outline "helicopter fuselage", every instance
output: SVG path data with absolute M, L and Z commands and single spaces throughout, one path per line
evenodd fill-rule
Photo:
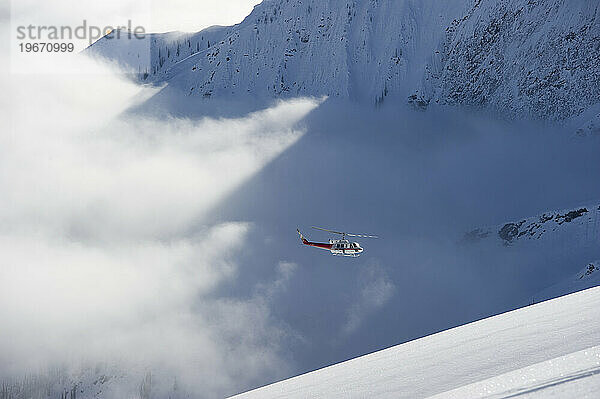
M 340 240 L 328 240 L 331 246 L 330 250 L 333 255 L 355 257 L 359 256 L 364 251 L 360 244 L 356 242 L 351 242 L 347 240 L 344 239 Z
M 359 243 L 355 242 L 351 242 L 345 239 L 335 240 L 330 240 L 326 243 L 313 242 L 309 241 L 298 231 L 300 235 L 301 240 L 304 245 L 315 247 L 320 249 L 324 249 L 330 251 L 332 255 L 341 256 L 354 257 L 358 257 L 364 250 Z

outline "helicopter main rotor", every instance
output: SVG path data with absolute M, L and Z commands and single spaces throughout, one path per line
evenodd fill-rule
M 318 227 L 312 226 L 313 229 L 321 230 L 323 231 L 330 232 L 330 233 L 342 235 L 342 239 L 345 239 L 345 236 L 353 237 L 366 238 L 379 238 L 378 236 L 362 234 L 358 234 L 343 232 L 336 231 Z

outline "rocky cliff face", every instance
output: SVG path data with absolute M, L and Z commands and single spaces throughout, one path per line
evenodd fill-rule
M 568 1 L 564 0 L 455 0 L 451 1 L 415 0 L 265 0 L 240 24 L 230 27 L 218 27 L 187 35 L 167 34 L 149 35 L 142 41 L 100 39 L 88 51 L 115 59 L 131 68 L 142 82 L 162 83 L 166 82 L 190 95 L 208 97 L 250 96 L 254 97 L 335 96 L 373 104 L 388 102 L 408 103 L 422 110 L 432 103 L 493 108 L 511 117 L 533 117 L 552 120 L 562 120 L 579 114 L 600 101 L 600 22 L 597 18 L 599 6 L 595 0 Z
M 448 29 L 439 63 L 426 75 L 432 79 L 429 89 L 430 97 L 445 104 L 483 105 L 505 110 L 514 115 L 529 115 L 550 119 L 564 119 L 582 112 L 591 105 L 600 101 L 600 20 L 597 1 L 544 1 L 522 0 L 488 1 L 475 1 L 472 8 L 462 19 L 454 21 Z

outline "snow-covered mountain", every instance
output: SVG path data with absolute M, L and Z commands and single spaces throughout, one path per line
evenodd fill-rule
M 0 398 L 6 399 L 29 398 L 33 399 L 44 398 L 57 398 L 64 399 L 115 397 L 127 391 L 127 396 L 143 399 L 148 398 L 144 394 L 148 389 L 152 378 L 151 373 L 133 379 L 131 373 L 127 376 L 123 371 L 104 365 L 99 365 L 95 367 L 86 367 L 75 373 L 59 368 L 51 370 L 46 373 L 32 374 L 19 379 L 9 380 L 4 380 L 0 389 Z
M 600 205 L 595 204 L 585 206 L 547 212 L 542 214 L 496 226 L 475 229 L 465 234 L 462 240 L 465 243 L 475 243 L 481 240 L 493 240 L 505 246 L 520 246 L 532 241 L 538 241 L 570 243 L 581 243 L 581 244 L 598 242 L 600 235 Z
M 491 107 L 511 116 L 531 116 L 554 120 L 562 120 L 579 114 L 600 101 L 600 25 L 596 20 L 599 7 L 597 1 L 467 0 L 440 1 L 394 0 L 265 0 L 240 24 L 229 27 L 214 27 L 192 34 L 149 34 L 143 40 L 131 39 L 124 33 L 116 40 L 116 32 L 99 40 L 87 51 L 113 59 L 130 68 L 142 82 L 168 83 L 189 95 L 226 98 L 248 95 L 253 97 L 336 96 L 376 104 L 386 101 L 409 103 L 418 108 L 425 108 L 432 103 Z
M 541 252 L 545 252 L 551 247 L 558 247 L 569 253 L 586 248 L 597 247 L 600 243 L 600 204 L 590 204 L 586 206 L 546 212 L 539 215 L 495 226 L 475 229 L 466 233 L 460 241 L 462 245 L 475 246 L 487 243 L 517 250 L 525 248 L 537 248 Z M 598 261 L 587 264 L 582 270 L 559 281 L 534 295 L 529 299 L 532 303 L 546 300 L 600 285 L 600 272 L 598 272 Z M 564 270 L 573 270 L 574 264 L 564 264 Z
M 590 397 L 600 389 L 600 348 L 597 343 L 600 338 L 600 287 L 588 290 L 482 320 L 399 345 L 245 393 L 235 398 L 329 398 L 333 397 L 356 398 L 421 398 L 426 397 L 445 398 L 514 397 L 524 395 L 529 398 L 554 397 Z
M 534 301 L 541 301 L 567 294 L 579 291 L 593 287 L 600 286 L 600 261 L 597 260 L 588 264 L 581 270 L 571 277 L 555 284 L 542 291 L 533 298 Z
M 425 76 L 432 81 L 427 97 L 445 103 L 479 106 L 488 105 L 516 115 L 529 115 L 552 119 L 564 119 L 580 113 L 590 106 L 600 101 L 600 25 L 597 20 L 599 7 L 597 1 L 550 1 L 508 0 L 496 1 L 476 0 L 469 12 L 461 19 L 454 21 L 449 29 L 438 61 L 432 73 Z
M 81 367 L 77 372 L 66 367 L 52 369 L 47 372 L 41 372 L 25 376 L 21 378 L 4 380 L 0 385 L 0 399 L 43 399 L 47 398 L 66 399 L 78 399 L 127 398 L 143 399 L 162 398 L 178 399 L 191 398 L 190 394 L 183 391 L 179 386 L 176 378 L 167 378 L 151 371 L 127 369 L 100 363 L 96 365 Z
M 576 134 L 581 137 L 590 136 L 600 136 L 600 114 L 597 115 L 588 120 L 581 126 L 576 130 Z

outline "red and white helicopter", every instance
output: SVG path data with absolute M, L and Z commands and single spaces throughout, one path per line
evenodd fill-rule
M 327 243 L 309 242 L 303 235 L 298 228 L 297 231 L 303 244 L 330 251 L 332 255 L 352 257 L 358 257 L 364 250 L 358 242 L 351 242 L 345 239 L 346 236 L 352 237 L 373 238 L 378 238 L 377 236 L 340 232 L 317 227 L 312 228 L 336 234 L 342 235 L 342 239 L 338 240 L 329 239 Z

